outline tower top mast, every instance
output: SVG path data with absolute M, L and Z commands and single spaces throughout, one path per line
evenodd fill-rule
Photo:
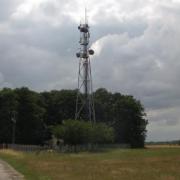
M 88 23 L 87 10 L 86 6 L 85 9 L 85 24 L 89 24 Z
M 76 104 L 76 110 L 75 119 L 81 119 L 88 120 L 92 122 L 95 122 L 95 116 L 94 103 L 93 96 L 92 81 L 91 72 L 90 55 L 91 55 L 95 54 L 93 50 L 89 48 L 89 43 L 90 35 L 88 21 L 87 14 L 87 10 L 85 7 L 85 13 L 84 22 L 79 24 L 78 28 L 80 32 L 80 39 L 79 43 L 80 45 L 80 49 L 76 54 L 77 58 L 79 58 L 79 66 L 78 85 L 78 90 Z

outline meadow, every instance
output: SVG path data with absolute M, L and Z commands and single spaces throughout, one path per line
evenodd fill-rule
M 26 180 L 180 180 L 180 150 L 179 146 L 171 146 L 173 147 L 165 146 L 150 146 L 145 149 L 109 149 L 103 152 L 89 153 L 91 152 L 71 153 L 39 152 L 27 153 L 10 150 L 0 150 L 0 158 L 6 161 L 10 164 L 17 170 L 24 175 Z

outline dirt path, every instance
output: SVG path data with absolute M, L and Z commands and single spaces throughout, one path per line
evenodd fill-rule
M 1 160 L 0 161 L 0 180 L 22 180 L 24 179 L 22 175 L 19 173 L 13 168 L 5 162 Z

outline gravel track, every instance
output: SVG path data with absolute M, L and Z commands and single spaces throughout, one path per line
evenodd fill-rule
M 24 180 L 24 179 L 23 175 L 22 175 L 15 170 L 15 169 L 5 162 L 1 160 L 0 161 L 0 180 Z

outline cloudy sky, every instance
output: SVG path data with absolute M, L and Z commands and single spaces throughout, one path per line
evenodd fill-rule
M 26 86 L 34 90 L 39 91 L 57 89 L 65 89 L 69 88 L 74 89 L 77 87 L 77 81 L 78 61 L 75 56 L 78 46 L 79 33 L 77 27 L 83 16 L 85 4 L 88 10 L 89 23 L 91 27 L 91 45 L 94 49 L 96 53 L 92 60 L 94 89 L 102 87 L 114 92 L 116 91 L 126 94 L 131 94 L 141 101 L 146 108 L 147 116 L 149 120 L 147 140 L 165 140 L 180 139 L 180 118 L 179 114 L 180 110 L 180 0 L 92 0 L 85 2 L 85 0 L 0 0 L 0 88 L 9 87 L 13 88 L 17 87 Z

